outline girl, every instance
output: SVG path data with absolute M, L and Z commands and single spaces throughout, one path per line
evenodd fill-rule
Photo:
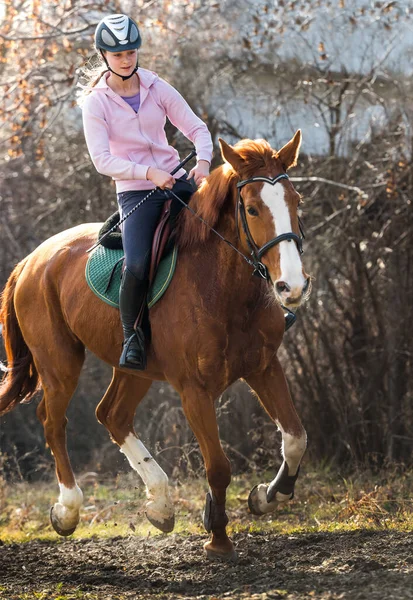
M 124 14 L 113 14 L 101 20 L 95 30 L 95 47 L 107 65 L 98 78 L 85 89 L 82 105 L 85 138 L 92 161 L 99 173 L 110 176 L 115 180 L 119 207 L 121 217 L 129 211 L 155 187 L 161 188 L 124 222 L 122 231 L 125 256 L 125 267 L 121 281 L 119 304 L 125 342 L 118 366 L 141 370 L 146 368 L 145 339 L 141 328 L 134 326 L 141 307 L 146 298 L 152 240 L 166 197 L 162 190 L 171 189 L 186 203 L 194 190 L 187 178 L 192 178 L 198 186 L 208 174 L 212 155 L 212 140 L 206 125 L 197 117 L 179 93 L 170 85 L 151 71 L 138 67 L 138 50 L 141 45 L 141 37 L 136 22 Z M 194 144 L 197 152 L 197 163 L 188 176 L 182 168 L 173 178 L 169 173 L 180 163 L 178 152 L 169 145 L 164 130 L 166 117 Z

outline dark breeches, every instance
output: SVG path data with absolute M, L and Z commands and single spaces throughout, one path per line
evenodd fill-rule
M 126 267 L 138 279 L 142 281 L 147 279 L 149 275 L 150 260 L 153 238 L 165 201 L 169 199 L 162 190 L 158 190 L 122 224 L 122 235 Z M 125 215 L 148 194 L 150 190 L 134 190 L 118 193 L 118 200 L 121 217 Z M 189 202 L 190 197 L 194 192 L 194 188 L 185 176 L 175 181 L 172 191 L 186 203 Z M 176 199 L 172 198 L 171 211 L 172 223 L 183 206 Z

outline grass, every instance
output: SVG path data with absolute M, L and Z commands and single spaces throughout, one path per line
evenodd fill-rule
M 363 471 L 347 478 L 323 468 L 315 472 L 308 472 L 300 476 L 296 488 L 296 498 L 287 504 L 279 506 L 274 513 L 257 518 L 249 514 L 247 502 L 249 491 L 257 483 L 270 480 L 271 476 L 252 474 L 234 477 L 228 492 L 227 511 L 230 519 L 229 532 L 267 532 L 288 534 L 324 531 L 337 532 L 368 528 L 413 530 L 413 472 L 394 469 L 375 475 Z M 73 538 L 107 537 L 132 535 L 146 537 L 160 534 L 144 517 L 146 499 L 143 486 L 131 472 L 111 480 L 96 475 L 79 477 L 79 484 L 84 493 L 84 505 L 81 512 L 81 520 Z M 35 539 L 57 541 L 61 540 L 51 527 L 49 520 L 49 508 L 57 499 L 58 489 L 55 481 L 31 483 L 23 482 L 7 483 L 3 480 L 0 484 L 0 540 L 6 543 L 27 541 Z M 175 533 L 186 535 L 204 533 L 201 516 L 207 486 L 203 480 L 190 479 L 182 484 L 170 482 L 171 495 L 176 508 L 176 520 Z
M 303 471 L 297 483 L 296 498 L 287 504 L 279 506 L 273 514 L 257 518 L 249 514 L 247 502 L 249 491 L 257 483 L 270 480 L 273 474 L 251 474 L 234 477 L 227 495 L 227 510 L 230 521 L 228 528 L 230 535 L 239 534 L 305 534 L 317 532 L 339 533 L 364 529 L 391 529 L 401 531 L 413 531 L 413 471 L 401 471 L 395 468 L 386 470 L 377 475 L 367 472 L 358 472 L 346 478 L 325 468 L 314 471 Z M 143 486 L 132 472 L 118 477 L 114 480 L 90 474 L 79 477 L 78 482 L 84 493 L 84 503 L 78 528 L 72 537 L 76 539 L 140 536 L 145 537 L 163 535 L 148 523 L 144 514 L 146 498 Z M 31 483 L 23 482 L 7 483 L 0 478 L 0 541 L 4 543 L 23 543 L 32 540 L 45 540 L 60 544 L 63 540 L 53 530 L 49 521 L 49 508 L 57 500 L 58 488 L 55 481 Z M 204 480 L 189 479 L 183 483 L 171 481 L 170 489 L 177 516 L 175 532 L 181 535 L 204 534 L 201 517 L 207 484 Z M 0 600 L 96 600 L 102 596 L 74 585 L 57 582 L 53 585 L 15 594 L 9 588 L 0 585 Z M 112 600 L 125 600 L 123 593 L 110 596 Z

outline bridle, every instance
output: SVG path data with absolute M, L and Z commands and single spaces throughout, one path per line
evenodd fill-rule
M 203 223 L 223 241 L 241 256 L 249 265 L 253 267 L 253 274 L 269 282 L 271 279 L 267 267 L 261 261 L 262 256 L 271 248 L 283 241 L 294 241 L 300 254 L 303 254 L 303 250 L 302 241 L 305 237 L 303 226 L 299 216 L 297 215 L 300 233 L 300 236 L 292 232 L 283 233 L 272 239 L 266 243 L 260 248 L 257 247 L 248 226 L 245 207 L 243 199 L 241 195 L 241 190 L 246 184 L 257 182 L 265 182 L 274 185 L 282 179 L 290 179 L 286 173 L 282 173 L 274 178 L 259 176 L 252 177 L 237 183 L 238 196 L 235 208 L 235 222 L 238 239 L 240 242 L 239 223 L 239 216 L 240 218 L 250 252 L 251 258 L 247 256 L 228 240 L 225 238 L 173 192 L 170 190 L 164 190 L 166 196 L 171 195 L 177 200 L 199 220 Z M 296 318 L 294 313 L 287 307 L 281 304 L 290 320 L 293 319 L 287 327 L 287 329 L 293 324 Z
M 238 182 L 236 186 L 238 190 L 238 198 L 236 204 L 236 212 L 235 217 L 238 239 L 240 238 L 238 223 L 240 218 L 243 230 L 245 235 L 252 259 L 251 263 L 254 268 L 254 275 L 259 276 L 268 281 L 271 279 L 267 268 L 261 261 L 262 256 L 271 248 L 283 241 L 294 241 L 300 254 L 303 254 L 303 250 L 302 241 L 305 237 L 303 227 L 300 218 L 298 217 L 300 236 L 292 232 L 285 233 L 281 234 L 267 242 L 260 248 L 256 245 L 249 228 L 246 215 L 246 211 L 243 199 L 241 195 L 241 190 L 246 184 L 257 182 L 263 182 L 268 183 L 273 186 L 278 182 L 283 179 L 289 180 L 289 176 L 285 172 L 273 178 L 262 176 L 257 176 Z
M 303 254 L 302 241 L 305 237 L 303 227 L 300 218 L 298 217 L 300 233 L 301 237 L 291 232 L 281 234 L 269 241 L 260 248 L 257 247 L 249 229 L 246 215 L 245 206 L 240 191 L 247 184 L 260 181 L 269 183 L 273 185 L 282 179 L 289 179 L 288 174 L 284 173 L 274 178 L 262 176 L 255 176 L 237 183 L 238 195 L 235 210 L 235 220 L 238 239 L 240 240 L 240 237 L 238 224 L 240 215 L 243 228 L 251 254 L 251 259 L 247 256 L 223 236 L 201 217 L 187 204 L 171 190 L 163 190 L 166 196 L 172 196 L 178 201 L 199 220 L 242 257 L 249 265 L 253 267 L 253 274 L 262 278 L 267 281 L 271 281 L 267 267 L 261 262 L 261 258 L 269 249 L 283 241 L 294 241 L 300 253 Z

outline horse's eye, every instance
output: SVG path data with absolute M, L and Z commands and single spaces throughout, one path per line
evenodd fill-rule
M 250 206 L 250 207 L 247 208 L 247 212 L 251 215 L 254 216 L 258 216 L 259 213 L 258 212 L 256 209 Z

